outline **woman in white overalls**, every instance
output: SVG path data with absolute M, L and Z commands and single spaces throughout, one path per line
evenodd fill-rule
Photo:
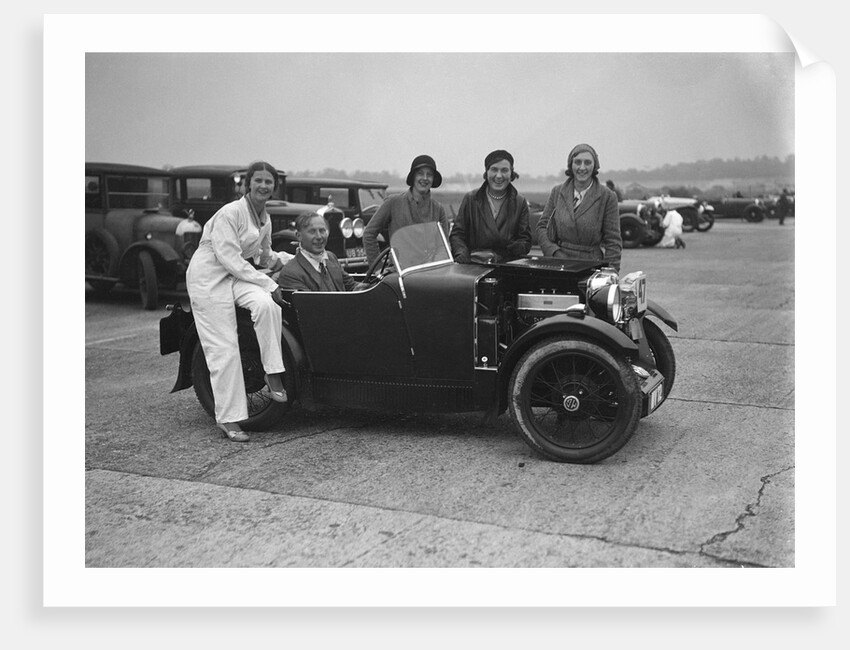
M 207 361 L 215 404 L 215 417 L 218 428 L 232 441 L 244 442 L 250 440 L 238 423 L 248 418 L 247 400 L 237 337 L 236 305 L 250 310 L 260 348 L 261 358 L 272 399 L 281 402 L 288 401 L 281 374 L 284 370 L 281 346 L 281 293 L 277 283 L 266 274 L 256 269 L 248 260 L 256 259 L 260 265 L 276 271 L 293 256 L 271 250 L 271 223 L 264 206 L 279 184 L 278 172 L 268 162 L 258 161 L 248 167 L 245 181 L 246 193 L 242 198 L 225 205 L 205 224 L 198 249 L 193 255 L 187 271 L 187 288 L 199 337 Z

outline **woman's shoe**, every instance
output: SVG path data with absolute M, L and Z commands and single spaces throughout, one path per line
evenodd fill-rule
M 235 442 L 246 442 L 250 440 L 249 436 L 243 431 L 241 429 L 238 424 L 232 423 L 217 423 L 217 427 L 221 430 L 224 436 Z
M 264 375 L 266 385 L 268 388 L 272 399 L 277 402 L 282 403 L 288 402 L 288 397 L 285 389 L 277 390 L 272 389 L 269 380 L 269 374 Z

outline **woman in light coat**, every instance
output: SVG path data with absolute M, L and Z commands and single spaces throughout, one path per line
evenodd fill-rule
M 536 229 L 537 240 L 545 256 L 603 262 L 619 272 L 622 246 L 617 195 L 598 181 L 599 160 L 594 148 L 587 144 L 579 144 L 569 153 L 566 172 L 568 180 L 552 189 Z
M 284 370 L 281 345 L 281 293 L 276 281 L 250 264 L 249 260 L 256 259 L 260 265 L 275 271 L 293 256 L 286 253 L 276 253 L 271 248 L 271 223 L 264 206 L 279 184 L 278 172 L 268 162 L 258 161 L 248 167 L 245 180 L 246 194 L 241 198 L 225 205 L 205 224 L 198 250 L 194 253 L 187 271 L 187 288 L 199 337 L 210 372 L 210 378 L 215 404 L 216 425 L 231 441 L 244 442 L 249 439 L 238 424 L 249 417 L 237 334 L 236 305 L 250 309 L 260 349 L 261 357 L 271 398 L 280 402 L 288 401 L 281 375 Z

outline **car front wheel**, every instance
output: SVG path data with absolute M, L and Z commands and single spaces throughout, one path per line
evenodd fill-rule
M 641 409 L 641 394 L 634 371 L 626 360 L 616 358 L 600 346 L 584 340 L 550 339 L 535 345 L 520 360 L 512 374 L 509 386 L 509 409 L 521 435 L 530 446 L 543 456 L 554 461 L 576 463 L 595 463 L 614 454 L 628 442 L 639 421 Z

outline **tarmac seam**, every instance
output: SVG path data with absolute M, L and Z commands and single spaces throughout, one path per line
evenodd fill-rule
M 784 411 L 794 411 L 795 407 L 772 406 L 774 405 L 756 404 L 731 402 L 716 400 L 707 400 L 669 397 L 666 401 L 675 401 L 691 403 L 712 404 L 743 407 L 750 408 L 775 410 Z
M 786 347 L 795 347 L 795 342 L 760 341 L 732 339 L 714 339 L 699 337 L 671 336 L 671 339 L 687 341 L 687 340 L 694 341 L 718 343 L 731 343 L 751 345 L 777 346 Z
M 762 498 L 764 494 L 765 489 L 774 477 L 794 469 L 793 465 L 767 475 L 760 477 L 761 484 L 756 497 L 755 501 L 746 505 L 743 512 L 736 517 L 735 522 L 735 526 L 733 529 L 721 532 L 716 534 L 699 546 L 699 554 L 714 559 L 721 560 L 724 559 L 706 551 L 706 547 L 724 542 L 731 536 L 743 530 L 746 526 L 746 519 L 758 516 L 756 509 L 760 507 Z M 764 565 L 750 564 L 748 566 L 762 566 Z

